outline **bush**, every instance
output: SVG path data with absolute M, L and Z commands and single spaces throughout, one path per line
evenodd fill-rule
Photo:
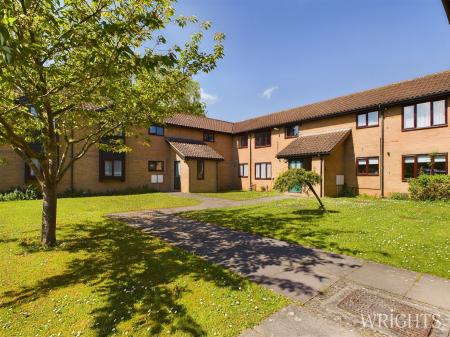
M 396 200 L 409 200 L 410 198 L 409 194 L 408 193 L 394 192 L 389 195 L 390 200 L 391 199 Z
M 128 188 L 121 190 L 110 190 L 103 192 L 93 192 L 89 190 L 88 191 L 78 190 L 67 190 L 60 194 L 59 193 L 59 197 L 64 198 L 86 197 L 99 196 L 103 196 L 126 195 L 130 195 L 150 193 L 154 193 L 156 189 L 152 189 L 145 185 L 140 187 Z
M 409 181 L 409 190 L 412 199 L 419 200 L 450 200 L 450 176 L 446 175 L 420 175 L 420 176 Z
M 42 194 L 39 188 L 33 185 L 28 185 L 30 186 L 22 187 L 18 187 L 10 190 L 3 193 L 0 193 L 0 202 L 6 201 L 29 200 L 33 200 L 40 199 L 42 198 Z

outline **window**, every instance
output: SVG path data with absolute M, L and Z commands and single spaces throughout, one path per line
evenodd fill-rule
M 432 175 L 437 174 L 448 174 L 448 154 L 437 154 L 435 155 L 406 155 L 402 157 L 402 179 L 405 180 L 416 177 L 422 174 Z
M 365 158 L 357 158 L 357 174 L 360 176 L 378 176 L 379 174 L 379 157 L 367 157 Z
M 246 163 L 244 164 L 239 164 L 239 177 L 243 178 L 247 178 L 248 176 L 248 164 Z
M 267 179 L 271 179 L 272 177 L 272 168 L 271 163 L 256 163 L 255 166 L 255 178 L 258 179 L 262 180 Z
M 374 112 L 362 113 L 358 114 L 357 117 L 357 127 L 360 128 L 375 127 L 379 125 L 379 122 L 378 111 L 372 111 Z
M 164 161 L 148 161 L 148 171 L 156 171 L 163 172 L 164 170 Z
M 164 181 L 164 175 L 160 174 L 155 174 L 157 175 L 151 175 L 151 183 L 154 184 L 162 184 Z
M 245 135 L 239 135 L 238 138 L 238 147 L 241 148 L 247 148 L 248 146 L 248 134 L 243 134 Z
M 164 136 L 164 128 L 160 126 L 153 125 L 149 127 L 148 133 L 151 135 Z
M 214 137 L 215 139 L 214 135 L 215 137 L 214 133 L 206 132 L 204 132 L 203 136 L 203 140 L 207 142 L 214 142 Z
M 197 160 L 197 179 L 199 180 L 203 180 L 204 178 L 204 160 Z
M 312 169 L 312 158 L 310 157 L 305 157 L 307 158 L 294 159 L 290 159 L 289 162 L 289 166 L 288 166 L 290 169 L 295 168 L 302 168 L 306 170 L 311 171 Z
M 36 175 L 35 173 L 28 164 L 25 164 L 25 181 L 34 180 L 36 179 Z M 40 164 L 38 160 L 33 158 L 32 161 L 37 168 L 40 169 Z
M 100 181 L 112 179 L 116 179 L 124 181 L 125 179 L 125 153 L 118 153 L 106 152 L 100 151 L 99 158 Z
M 298 137 L 299 133 L 299 126 L 297 125 L 290 125 L 292 126 L 287 126 L 285 129 L 285 138 L 293 138 Z
M 268 130 L 266 131 L 255 133 L 255 147 L 267 147 L 271 146 L 271 132 L 272 131 Z
M 419 129 L 423 128 L 427 128 L 447 125 L 447 113 L 446 111 L 447 107 L 446 100 L 439 100 L 437 101 L 425 102 L 417 104 L 403 107 L 403 112 L 402 119 L 403 121 L 402 126 L 403 130 Z

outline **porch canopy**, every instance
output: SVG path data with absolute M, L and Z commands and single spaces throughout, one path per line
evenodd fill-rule
M 352 129 L 339 129 L 337 130 L 333 130 L 317 133 L 305 135 L 301 135 L 295 140 L 277 154 L 277 158 L 289 158 L 313 156 L 326 155 L 330 154 L 333 149 L 350 135 Z
M 220 161 L 224 160 L 224 157 L 211 147 L 201 141 L 181 138 L 167 137 L 166 140 L 173 149 L 180 155 L 183 160 L 190 159 L 196 159 L 213 160 Z

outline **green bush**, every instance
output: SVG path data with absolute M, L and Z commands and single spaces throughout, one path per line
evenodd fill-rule
M 420 175 L 419 177 L 409 180 L 409 191 L 412 199 L 419 200 L 450 200 L 450 175 Z
M 146 185 L 140 187 L 128 188 L 121 190 L 109 190 L 102 192 L 93 192 L 89 190 L 85 191 L 81 190 L 67 190 L 60 194 L 59 193 L 59 197 L 64 198 L 84 197 L 101 196 L 127 195 L 143 194 L 150 193 L 154 193 L 155 189 L 150 188 Z
M 17 187 L 15 188 L 0 194 L 0 202 L 6 201 L 29 200 L 33 200 L 40 199 L 42 198 L 42 194 L 39 188 L 33 185 L 28 185 L 30 186 L 22 187 Z

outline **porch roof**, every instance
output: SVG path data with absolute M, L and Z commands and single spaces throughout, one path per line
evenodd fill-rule
M 331 151 L 341 142 L 346 139 L 351 132 L 351 129 L 337 129 L 328 131 L 300 136 L 277 154 L 277 158 L 286 158 L 299 157 L 330 154 Z
M 173 149 L 184 159 L 194 159 L 217 160 L 219 161 L 224 160 L 224 157 L 211 147 L 205 143 L 201 141 L 181 138 L 167 137 L 166 140 Z

